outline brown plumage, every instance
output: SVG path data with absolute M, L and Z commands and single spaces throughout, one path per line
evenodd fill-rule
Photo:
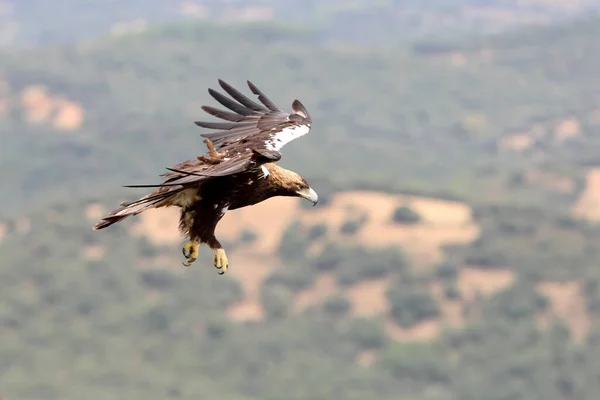
M 163 183 L 155 185 L 135 185 L 126 187 L 153 187 L 154 191 L 133 202 L 121 203 L 120 207 L 112 211 L 94 226 L 94 230 L 103 229 L 131 215 L 136 215 L 148 209 L 172 206 L 181 207 L 180 230 L 190 240 L 182 249 L 188 262 L 183 265 L 190 265 L 198 257 L 198 245 L 204 243 L 214 251 L 213 262 L 221 275 L 228 269 L 228 262 L 226 254 L 214 233 L 217 224 L 227 211 L 253 205 L 275 196 L 303 197 L 316 204 L 318 200 L 317 194 L 303 178 L 295 172 L 279 167 L 274 163 L 281 159 L 280 149 L 289 142 L 310 132 L 312 121 L 305 107 L 296 99 L 292 104 L 293 113 L 289 114 L 278 109 L 258 88 L 248 81 L 248 85 L 261 104 L 256 103 L 220 79 L 219 85 L 231 96 L 233 100 L 211 89 L 209 93 L 221 104 L 233 112 L 223 110 L 208 106 L 202 107 L 205 112 L 228 122 L 195 122 L 198 126 L 217 130 L 216 132 L 203 134 L 208 151 L 205 155 L 177 164 L 162 175 Z

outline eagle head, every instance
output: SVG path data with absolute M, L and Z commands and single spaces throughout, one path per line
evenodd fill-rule
M 305 179 L 299 176 L 299 181 L 295 184 L 294 189 L 295 195 L 302 198 L 306 199 L 312 202 L 314 207 L 318 201 L 318 195 L 314 189 L 312 189 Z
M 268 177 L 269 185 L 275 189 L 276 195 L 299 197 L 306 199 L 312 202 L 314 207 L 318 201 L 318 194 L 313 190 L 305 179 L 295 172 L 280 167 L 273 163 L 269 163 L 264 165 L 269 172 Z

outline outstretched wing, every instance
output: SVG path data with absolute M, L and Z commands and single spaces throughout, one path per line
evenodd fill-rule
M 230 98 L 210 88 L 209 94 L 222 105 L 231 111 L 224 110 L 209 106 L 201 107 L 205 112 L 228 122 L 215 122 L 195 121 L 196 125 L 204 128 L 215 129 L 216 132 L 202 134 L 201 136 L 210 139 L 217 149 L 239 144 L 246 148 L 250 148 L 258 152 L 264 151 L 276 154 L 287 143 L 310 132 L 312 121 L 310 115 L 305 107 L 299 100 L 295 100 L 292 104 L 293 113 L 283 112 L 253 84 L 247 81 L 249 87 L 253 94 L 257 95 L 260 104 L 247 97 L 227 83 L 220 79 L 218 81 L 222 89 L 232 97 Z
M 155 190 L 135 201 L 121 203 L 119 208 L 113 210 L 104 217 L 93 228 L 97 230 L 104 228 L 122 220 L 131 215 L 136 215 L 148 209 L 175 205 L 184 207 L 198 200 L 198 187 L 208 180 L 252 170 L 259 170 L 262 164 L 269 161 L 268 154 L 264 155 L 257 152 L 247 151 L 245 152 L 236 152 L 235 156 L 224 157 L 228 153 L 222 154 L 223 158 L 217 162 L 207 162 L 200 158 L 180 163 L 171 168 L 166 168 L 170 171 L 162 174 L 163 182 L 159 184 L 141 185 L 129 185 L 124 187 L 135 188 L 155 188 Z
M 233 175 L 259 167 L 266 161 L 262 155 L 250 152 L 243 152 L 231 157 L 227 157 L 215 164 L 209 164 L 199 159 L 189 160 L 168 168 L 169 172 L 162 174 L 164 180 L 161 184 L 141 185 L 132 185 L 124 186 L 129 188 L 152 187 L 184 187 L 195 186 L 211 178 Z

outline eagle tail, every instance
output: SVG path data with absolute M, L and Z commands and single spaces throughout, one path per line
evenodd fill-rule
M 178 190 L 155 194 L 151 194 L 141 198 L 141 199 L 131 202 L 125 202 L 121 203 L 119 208 L 113 210 L 100 220 L 93 228 L 95 230 L 99 230 L 105 228 L 126 218 L 131 215 L 136 215 L 148 209 L 153 208 L 168 198 L 175 194 Z

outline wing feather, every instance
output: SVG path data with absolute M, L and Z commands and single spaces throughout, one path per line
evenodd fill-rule
M 308 133 L 311 128 L 312 122 L 309 112 L 299 100 L 294 100 L 292 107 L 293 113 L 288 113 L 281 110 L 255 85 L 251 81 L 247 81 L 249 88 L 258 98 L 262 105 L 255 102 L 224 81 L 219 79 L 219 84 L 232 99 L 209 88 L 209 93 L 221 104 L 233 112 L 222 110 L 209 106 L 201 107 L 206 113 L 229 122 L 195 121 L 195 124 L 203 128 L 214 129 L 214 132 L 202 133 L 201 136 L 211 140 L 216 149 L 229 148 L 233 146 L 244 146 L 244 150 L 251 148 L 257 150 L 278 151 L 287 143 Z
M 251 82 L 248 79 L 247 83 L 253 94 L 258 95 L 258 99 L 269 109 L 273 111 L 281 111 L 274 103 Z
M 231 100 L 220 93 L 212 89 L 208 89 L 210 95 L 216 100 L 224 106 L 233 111 L 242 115 L 251 115 L 255 113 L 253 110 Z
M 201 127 L 207 128 L 209 129 L 228 130 L 232 129 L 240 125 L 236 125 L 235 123 L 212 122 L 210 122 L 196 121 L 195 124 Z
M 227 83 L 220 79 L 218 81 L 221 87 L 230 95 L 236 100 L 243 105 L 250 109 L 255 111 L 264 112 L 268 111 L 268 109 L 258 104 L 247 97 Z
M 202 106 L 201 108 L 207 113 L 216 117 L 222 119 L 229 121 L 238 122 L 244 120 L 245 116 L 238 114 L 222 110 L 209 106 Z

